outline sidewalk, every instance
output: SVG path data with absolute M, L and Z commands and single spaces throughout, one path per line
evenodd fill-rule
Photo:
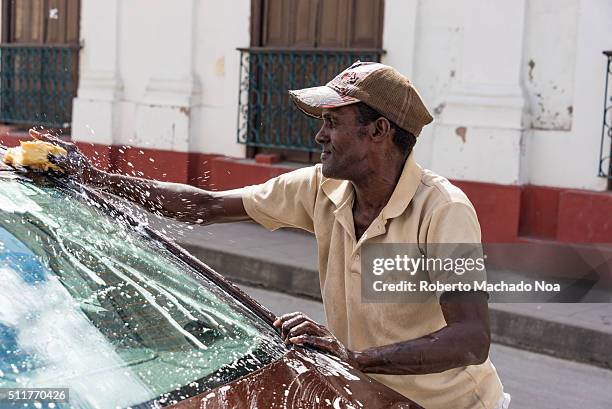
M 217 271 L 237 283 L 261 287 L 280 292 L 320 300 L 320 294 L 317 269 L 317 250 L 315 238 L 305 233 L 286 229 L 270 232 L 253 223 L 234 223 L 210 226 L 188 226 L 157 219 L 150 222 L 154 227 L 166 234 Z M 490 304 L 491 328 L 494 342 L 608 368 L 612 368 L 612 355 L 609 350 L 612 343 L 612 303 L 588 304 Z

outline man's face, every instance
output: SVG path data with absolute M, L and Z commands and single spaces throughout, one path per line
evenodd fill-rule
M 359 124 L 357 107 L 351 105 L 342 107 L 323 110 L 323 125 L 314 139 L 322 146 L 321 160 L 323 176 L 330 178 L 352 180 L 367 167 L 367 158 L 370 146 L 370 142 L 367 136 L 367 127 Z

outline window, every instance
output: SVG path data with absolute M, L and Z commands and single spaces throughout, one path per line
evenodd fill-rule
M 380 0 L 252 0 L 251 48 L 241 49 L 241 75 L 238 130 L 238 142 L 248 145 L 247 156 L 252 157 L 259 152 L 280 154 L 285 160 L 310 163 L 318 162 L 320 149 L 313 138 L 320 127 L 320 123 L 301 114 L 291 103 L 286 90 L 322 85 L 357 60 L 381 61 L 382 31 L 384 2 Z
M 72 115 L 72 98 L 76 96 L 78 76 L 79 26 L 80 0 L 2 0 L 2 43 L 0 47 L 1 68 L 0 73 L 0 122 L 27 125 L 42 125 L 52 128 L 64 129 L 70 127 Z

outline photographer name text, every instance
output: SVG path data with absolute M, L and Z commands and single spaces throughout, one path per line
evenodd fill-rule
M 460 291 L 475 291 L 498 292 L 558 292 L 562 289 L 558 283 L 550 283 L 542 280 L 531 282 L 520 281 L 515 283 L 509 283 L 502 281 L 495 283 L 489 283 L 481 281 L 450 283 L 431 282 L 426 280 L 422 280 L 417 282 L 409 281 L 402 281 L 394 283 L 389 283 L 381 281 L 374 281 L 372 284 L 374 291 L 379 292 L 437 292 Z

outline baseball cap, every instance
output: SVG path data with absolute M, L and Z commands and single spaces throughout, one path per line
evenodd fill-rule
M 309 116 L 321 118 L 323 108 L 335 108 L 359 102 L 363 102 L 400 127 L 418 136 L 424 126 L 432 122 L 433 118 L 423 102 L 418 92 L 411 82 L 394 68 L 380 63 L 357 61 L 326 84 L 327 85 L 288 91 L 293 101 L 299 109 Z

